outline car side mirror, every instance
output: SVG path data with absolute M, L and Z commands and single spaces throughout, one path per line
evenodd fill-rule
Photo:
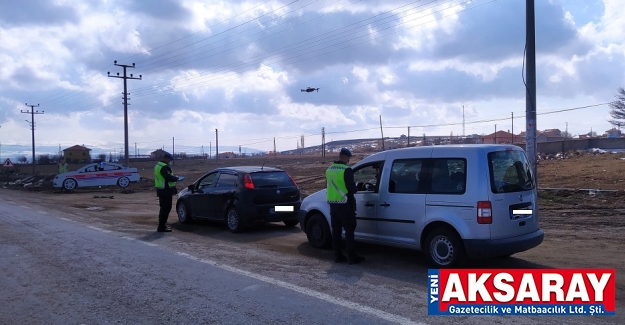
M 191 191 L 195 190 L 194 189 L 194 185 L 192 183 L 190 186 L 189 184 L 187 188 Z

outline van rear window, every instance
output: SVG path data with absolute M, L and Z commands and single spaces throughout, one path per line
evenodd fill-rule
M 253 183 L 256 188 L 275 188 L 290 187 L 295 186 L 293 182 L 289 176 L 285 171 L 273 171 L 271 172 L 254 172 L 250 174 Z
M 524 153 L 518 150 L 513 150 L 509 151 L 499 151 L 488 153 L 488 159 L 490 174 L 491 189 L 493 193 L 502 193 L 517 192 L 531 190 L 535 188 L 535 183 L 531 171 L 530 165 Z

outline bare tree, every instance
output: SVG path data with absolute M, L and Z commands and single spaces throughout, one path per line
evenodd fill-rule
M 18 162 L 22 163 L 20 164 L 25 164 L 28 160 L 28 158 L 24 155 L 22 155 L 17 157 Z
M 610 114 L 613 119 L 608 121 L 613 125 L 620 128 L 621 124 L 625 126 L 625 111 L 625 89 L 622 87 L 620 87 L 616 96 L 617 99 L 609 104 L 611 109 Z

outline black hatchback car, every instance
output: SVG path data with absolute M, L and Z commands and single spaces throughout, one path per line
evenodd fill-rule
M 201 219 L 221 221 L 226 223 L 230 231 L 234 233 L 239 232 L 247 226 L 261 223 L 274 222 L 283 222 L 287 226 L 293 227 L 299 223 L 298 214 L 301 204 L 300 190 L 290 175 L 285 171 L 277 168 L 254 166 L 232 167 L 218 168 L 207 173 L 179 193 L 176 208 L 178 218 L 181 223 L 188 223 L 196 219 Z

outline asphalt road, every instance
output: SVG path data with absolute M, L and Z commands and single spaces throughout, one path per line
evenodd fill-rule
M 372 265 L 342 266 L 332 263 L 328 265 L 306 255 L 284 257 L 269 245 L 264 252 L 250 248 L 245 243 L 224 245 L 217 233 L 203 241 L 183 232 L 163 233 L 123 230 L 115 231 L 105 227 L 96 227 L 75 215 L 66 215 L 34 205 L 26 206 L 13 198 L 0 198 L 0 324 L 480 324 L 619 324 L 622 320 L 622 314 L 615 317 L 540 317 L 534 316 L 510 317 L 427 316 L 426 301 L 425 269 L 402 269 L 400 263 L 378 275 Z M 246 258 L 258 267 L 241 266 Z M 254 236 L 276 236 L 274 231 Z M 283 264 L 288 273 L 279 270 Z M 231 256 L 235 254 L 240 257 L 238 261 Z
M 0 250 L 2 254 L 0 261 L 0 324 L 390 324 L 397 323 L 342 305 L 343 301 L 330 301 L 323 296 L 313 297 L 311 292 L 297 292 L 298 287 L 286 289 L 282 283 L 274 284 L 271 279 L 253 278 L 236 269 L 228 270 L 197 259 L 140 241 L 95 229 L 48 214 L 0 202 Z M 175 276 L 169 276 L 174 269 Z

